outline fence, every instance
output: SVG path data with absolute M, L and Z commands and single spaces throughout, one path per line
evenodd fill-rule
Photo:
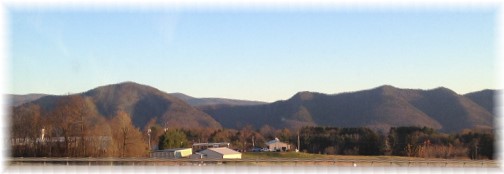
M 494 160 L 457 160 L 429 159 L 407 160 L 384 160 L 346 159 L 308 159 L 286 158 L 251 159 L 195 159 L 181 158 L 177 159 L 155 158 L 25 158 L 22 157 L 18 158 L 11 158 L 7 160 L 10 165 L 94 165 L 146 165 L 163 166 L 210 165 L 242 165 L 263 166 L 282 165 L 305 166 L 315 165 L 344 166 L 368 166 L 375 167 L 379 166 L 390 167 L 417 167 L 421 166 L 430 167 L 498 167 L 498 162 Z

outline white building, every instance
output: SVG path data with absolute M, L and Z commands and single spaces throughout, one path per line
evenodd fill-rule
M 208 148 L 214 148 L 223 147 L 227 147 L 229 148 L 230 143 L 224 142 L 220 142 L 222 143 L 194 143 L 192 146 L 194 152 L 198 152 L 204 150 Z
M 151 152 L 150 156 L 153 158 L 178 158 L 187 157 L 191 156 L 192 152 L 192 148 L 173 148 L 175 149 L 170 149 L 158 150 Z
M 268 141 L 266 144 L 268 147 L 270 151 L 286 151 L 290 150 L 290 145 L 286 143 L 281 142 L 278 138 L 275 138 L 275 140 Z
M 220 147 L 218 148 L 209 148 L 199 152 L 200 156 L 200 158 L 204 158 L 221 159 L 241 159 L 242 154 L 241 153 L 234 150 L 230 149 L 226 147 Z

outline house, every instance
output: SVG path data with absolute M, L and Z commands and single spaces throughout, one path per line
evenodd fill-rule
M 209 148 L 199 152 L 200 156 L 200 158 L 204 158 L 221 159 L 241 159 L 242 154 L 241 153 L 234 150 L 230 149 L 226 147 L 220 147 L 218 148 Z
M 276 139 L 267 142 L 266 145 L 267 145 L 269 150 L 272 151 L 286 151 L 290 150 L 290 145 L 286 143 L 281 142 L 278 138 L 274 138 Z
M 192 152 L 192 148 L 173 148 L 175 149 L 170 149 L 158 150 L 151 152 L 150 156 L 153 158 L 176 158 L 187 157 L 191 156 Z

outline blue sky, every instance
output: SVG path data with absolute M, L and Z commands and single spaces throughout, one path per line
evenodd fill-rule
M 354 10 L 230 10 L 174 9 L 133 11 L 129 10 L 80 10 L 72 11 L 11 9 L 10 14 L 10 56 L 9 67 L 11 84 L 8 92 L 16 94 L 36 93 L 61 94 L 82 92 L 98 86 L 126 81 L 133 81 L 155 87 L 166 92 L 180 92 L 197 97 L 219 97 L 268 101 L 287 99 L 299 91 L 315 91 L 329 94 L 373 88 L 385 84 L 402 88 L 429 89 L 441 86 L 447 87 L 460 94 L 496 87 L 496 9 L 460 10 Z

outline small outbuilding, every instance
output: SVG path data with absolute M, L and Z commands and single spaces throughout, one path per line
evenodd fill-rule
M 171 149 L 157 150 L 153 152 L 151 152 L 151 157 L 156 158 L 176 158 L 189 157 L 192 153 L 192 148 L 173 148 L 175 149 Z
M 201 156 L 201 158 L 223 159 L 241 159 L 242 154 L 241 153 L 234 150 L 230 149 L 226 147 L 221 147 L 217 148 L 209 148 L 199 152 L 199 154 L 203 154 Z
M 269 150 L 272 151 L 286 151 L 290 150 L 290 145 L 286 143 L 282 142 L 277 138 L 274 138 L 276 139 L 267 142 L 266 145 L 267 145 Z

